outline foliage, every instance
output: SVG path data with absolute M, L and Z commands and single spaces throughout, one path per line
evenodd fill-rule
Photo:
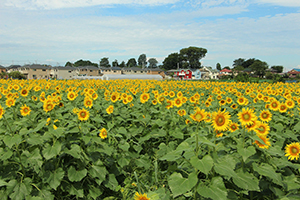
M 103 57 L 102 59 L 101 57 L 100 63 L 100 67 L 106 67 L 107 68 L 112 66 L 109 64 L 109 58 L 107 57 Z
M 114 67 L 118 67 L 119 65 L 117 60 L 115 59 L 112 63 L 113 68 Z
M 267 83 L 195 81 L 114 80 L 110 81 L 92 80 L 47 80 L 1 80 L 0 115 L 0 199 L 134 199 L 135 195 L 153 200 L 188 199 L 299 199 L 300 181 L 299 149 L 295 148 L 289 154 L 295 152 L 295 160 L 289 160 L 286 149 L 289 144 L 298 142 L 300 138 L 299 131 L 300 127 L 299 112 L 300 101 L 299 97 L 300 83 Z M 242 126 L 241 114 L 246 111 L 252 116 L 253 124 Z M 266 136 L 269 140 L 263 140 L 256 132 L 267 130 Z M 286 106 L 284 110 L 271 108 L 276 102 Z M 266 109 L 272 116 L 262 118 L 260 113 Z M 9 99 L 15 100 L 15 105 L 7 104 Z M 24 105 L 28 106 L 31 111 L 27 116 L 23 113 L 28 113 Z M 236 123 L 234 131 L 231 123 Z M 263 123 L 267 128 L 261 129 Z
M 141 54 L 138 59 L 138 65 L 142 67 L 147 67 L 147 59 L 146 54 Z
M 254 72 L 255 74 L 256 75 L 262 78 L 265 74 L 266 73 L 265 70 L 268 69 L 268 64 L 265 62 L 259 61 L 261 60 L 256 60 L 254 63 L 249 66 Z
M 13 71 L 9 73 L 8 74 L 9 79 L 10 78 L 17 79 L 26 79 L 25 74 L 24 76 L 21 72 L 17 71 Z
M 135 58 L 130 58 L 126 64 L 127 67 L 136 67 L 137 65 L 137 63 Z
M 235 80 L 239 82 L 249 82 L 250 78 L 248 73 L 239 73 L 238 75 L 234 77 Z
M 188 64 L 188 68 L 195 69 L 200 68 L 201 64 L 200 61 L 204 56 L 205 58 L 206 52 L 207 54 L 207 49 L 203 48 L 190 46 L 191 47 L 181 49 L 180 52 L 181 59 L 187 63 Z
M 176 68 L 180 67 L 181 61 L 179 54 L 180 53 L 172 53 L 166 57 L 163 62 L 163 67 L 165 70 L 178 69 Z
M 77 61 L 73 64 L 69 62 L 68 62 L 64 65 L 67 66 L 80 67 L 83 66 L 93 66 L 98 67 L 98 64 L 96 63 L 92 63 L 92 62 L 88 60 L 83 60 L 81 59 Z
M 276 73 L 282 73 L 283 71 L 283 66 L 272 66 L 270 67 L 278 72 Z
M 220 71 L 222 70 L 221 65 L 222 64 L 218 63 L 216 65 L 216 69 Z
M 149 64 L 149 68 L 156 68 L 157 66 L 158 60 L 157 62 L 156 58 L 151 58 L 148 60 Z

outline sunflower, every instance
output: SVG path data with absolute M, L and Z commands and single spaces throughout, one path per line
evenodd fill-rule
M 93 105 L 93 100 L 91 98 L 87 97 L 85 97 L 84 102 L 84 106 L 87 107 L 91 108 Z
M 25 88 L 23 88 L 20 92 L 21 96 L 25 97 L 28 96 L 28 90 Z
M 227 113 L 225 109 L 224 111 L 218 110 L 217 112 L 213 112 L 212 115 L 212 124 L 215 130 L 218 131 L 226 131 L 229 127 L 230 121 L 231 123 L 230 118 L 232 116 L 230 116 L 228 111 Z
M 150 94 L 148 93 L 142 93 L 140 97 L 140 102 L 143 103 L 147 102 L 149 100 L 150 96 Z
M 5 111 L 3 107 L 0 105 L 0 120 L 3 116 Z
M 258 134 L 263 135 L 267 135 L 269 133 L 270 129 L 269 125 L 268 124 L 257 121 L 258 122 L 254 131 Z
M 252 124 L 245 125 L 245 128 L 249 131 L 253 130 L 254 131 L 255 131 L 259 123 L 259 121 L 258 120 L 254 120 L 253 119 Z
M 6 101 L 7 108 L 8 107 L 10 107 L 15 105 L 15 99 L 11 98 L 8 98 Z
M 179 116 L 183 116 L 186 115 L 186 111 L 183 109 L 179 110 L 178 109 L 177 113 Z
M 88 110 L 85 110 L 84 108 L 80 110 L 79 110 L 78 114 L 77 112 L 78 118 L 79 120 L 84 121 L 88 120 L 89 116 L 90 115 Z
M 237 100 L 237 103 L 240 105 L 245 105 L 246 100 L 247 99 L 243 97 L 239 97 Z
M 230 107 L 235 110 L 235 108 L 236 110 L 238 106 L 236 105 L 238 104 L 232 104 Z
M 154 105 L 158 105 L 156 104 L 158 103 L 156 99 L 154 99 L 153 101 L 152 99 L 152 104 Z
M 43 106 L 43 109 L 47 112 L 48 112 L 54 109 L 55 105 L 51 102 L 47 102 L 49 103 L 45 103 Z
M 25 116 L 30 114 L 31 110 L 26 104 L 22 106 L 20 111 L 22 116 Z
M 255 140 L 256 141 L 252 144 L 254 144 L 254 143 L 258 145 L 259 148 L 268 149 L 271 144 L 270 145 L 269 139 L 270 138 L 268 138 L 264 135 L 257 135 L 264 143 L 259 142 L 261 141 Z
M 286 108 L 292 109 L 290 108 L 294 108 L 295 104 L 295 102 L 293 100 L 289 99 L 290 100 L 286 100 L 285 105 L 288 107 Z
M 190 116 L 194 121 L 201 122 L 201 121 L 206 119 L 207 114 L 205 110 L 203 109 L 201 109 L 197 107 L 194 114 L 191 114 Z
M 216 137 L 218 138 L 223 136 L 223 133 L 221 132 L 216 131 Z
M 115 92 L 113 92 L 110 98 L 110 100 L 114 103 L 119 100 L 119 93 Z
M 70 91 L 69 93 L 68 91 L 67 98 L 71 101 L 75 100 L 76 96 L 76 93 L 72 91 Z
M 145 194 L 141 194 L 137 192 L 136 191 L 134 198 L 134 200 L 149 200 L 151 199 L 147 197 L 147 194 L 143 193 Z
M 100 131 L 99 136 L 103 139 L 107 138 L 107 130 L 104 128 L 103 127 Z
M 169 100 L 167 100 L 166 103 L 166 108 L 169 109 L 173 107 L 173 101 Z
M 173 98 L 175 96 L 175 92 L 174 91 L 170 91 L 172 92 L 169 92 L 169 97 Z
M 192 95 L 189 99 L 189 100 L 191 103 L 195 103 L 196 101 L 195 97 L 193 96 Z
M 284 113 L 287 112 L 288 107 L 287 107 L 285 103 L 281 103 L 279 107 L 279 111 L 280 113 Z
M 232 132 L 233 132 L 239 129 L 239 125 L 236 123 L 231 122 L 229 126 L 229 130 Z
M 226 100 L 227 103 L 230 104 L 232 103 L 232 99 L 229 97 L 227 97 Z
M 223 99 L 219 101 L 219 105 L 221 106 L 226 104 L 226 100 Z
M 75 115 L 76 114 L 79 112 L 79 109 L 75 107 L 75 109 L 74 107 L 72 111 Z
M 266 122 L 267 122 L 271 121 L 272 117 L 272 113 L 268 110 L 263 110 L 262 112 L 261 110 L 260 116 L 259 116 L 261 121 Z
M 181 98 L 175 98 L 174 101 L 174 105 L 177 107 L 181 107 L 183 103 Z
M 280 103 L 276 100 L 275 100 L 270 103 L 270 107 L 269 108 L 274 111 L 280 110 L 279 109 L 279 107 Z
M 185 122 L 187 124 L 191 123 L 192 122 L 188 119 L 186 119 Z
M 300 152 L 300 143 L 298 142 L 293 142 L 295 143 L 288 144 L 285 149 L 285 153 L 287 153 L 284 155 L 288 157 L 288 160 L 294 160 L 294 159 L 298 160 Z
M 253 120 L 254 122 L 257 118 L 253 110 L 248 108 L 242 108 L 242 111 L 238 113 L 239 121 L 240 121 L 242 126 L 250 125 L 253 124 Z

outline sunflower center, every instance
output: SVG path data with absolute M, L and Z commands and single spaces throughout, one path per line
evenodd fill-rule
M 268 114 L 267 113 L 263 113 L 262 116 L 263 119 L 267 119 L 268 118 Z
M 234 131 L 237 127 L 235 125 L 232 125 L 231 127 Z
M 24 108 L 24 112 L 27 113 L 28 112 L 28 108 Z
M 195 115 L 195 118 L 198 120 L 200 120 L 204 117 L 202 115 L 198 113 L 198 114 Z
M 277 107 L 277 103 L 272 103 L 272 107 L 274 108 Z
M 299 151 L 296 147 L 292 147 L 291 150 L 291 151 L 293 154 L 297 154 Z
M 224 124 L 225 122 L 225 118 L 223 116 L 219 116 L 217 119 L 217 124 L 220 126 Z
M 250 115 L 247 113 L 246 112 L 243 116 L 244 121 L 245 120 L 249 120 L 250 119 Z
M 86 115 L 86 113 L 85 112 L 81 112 L 80 115 L 80 116 L 84 118 Z

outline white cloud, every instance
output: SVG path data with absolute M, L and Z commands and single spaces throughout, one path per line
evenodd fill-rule
M 264 3 L 271 4 L 280 6 L 293 7 L 300 7 L 300 1 L 298 0 L 254 0 L 258 3 L 261 3 L 266 4 Z
M 4 5 L 23 9 L 55 9 L 66 8 L 83 7 L 92 6 L 103 5 L 101 6 L 110 5 L 121 4 L 125 5 L 128 4 L 143 5 L 150 6 L 155 5 L 172 4 L 177 2 L 180 0 L 6 0 Z

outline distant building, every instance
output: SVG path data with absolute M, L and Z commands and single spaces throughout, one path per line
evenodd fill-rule
M 287 72 L 288 75 L 289 73 L 289 77 L 293 78 L 297 76 L 299 73 L 300 75 L 300 69 L 296 68 L 293 69 Z
M 47 65 L 34 64 L 30 65 L 26 65 L 18 67 L 17 70 L 21 72 L 27 79 L 49 79 L 50 77 L 51 66 Z
M 78 75 L 79 73 L 79 72 L 78 68 L 74 67 L 67 66 L 65 67 L 59 66 L 57 67 L 52 67 L 51 71 L 50 72 L 50 77 L 56 79 L 72 79 L 73 77 Z
M 3 66 L 0 65 L 0 73 L 3 73 L 7 71 L 7 69 Z
M 78 67 L 77 69 L 78 71 L 78 75 L 85 76 L 98 76 L 102 75 L 101 72 L 100 68 L 93 66 L 81 66 L 83 67 Z

